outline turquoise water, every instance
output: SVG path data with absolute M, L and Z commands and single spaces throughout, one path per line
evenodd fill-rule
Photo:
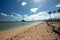
M 20 27 L 21 27 L 32 24 L 33 23 L 37 23 L 35 22 L 8 22 L 4 21 L 6 22 L 0 22 L 0 31 L 1 31 L 13 28 Z

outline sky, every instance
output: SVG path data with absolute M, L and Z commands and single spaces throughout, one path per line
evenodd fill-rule
M 55 13 L 49 15 L 48 12 L 51 11 L 51 12 L 56 11 L 60 8 L 60 0 L 0 0 L 0 21 L 21 21 L 23 19 L 27 21 L 32 21 L 39 20 L 43 20 L 53 18 L 55 17 L 53 16 L 54 14 L 57 19 L 59 14 L 60 15 L 59 13 Z M 51 15 L 51 17 L 49 16 Z M 56 17 L 56 15 L 57 15 L 57 16 Z M 59 17 L 60 19 L 60 16 Z

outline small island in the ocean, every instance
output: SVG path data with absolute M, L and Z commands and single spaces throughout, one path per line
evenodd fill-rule
M 25 20 L 21 20 L 21 22 L 25 22 Z

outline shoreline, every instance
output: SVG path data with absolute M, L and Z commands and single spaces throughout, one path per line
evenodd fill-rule
M 35 25 L 39 24 L 41 22 L 36 22 L 38 23 L 33 23 L 29 25 L 23 26 L 25 27 L 21 27 L 13 28 L 8 30 L 2 31 L 0 31 L 0 40 L 4 40 L 8 38 L 10 38 L 18 34 L 26 31 Z
M 27 26 L 36 24 L 44 22 L 43 21 L 39 22 L 34 22 L 27 25 L 19 26 L 18 26 L 14 28 L 15 27 L 3 30 L 0 30 L 0 32 L 10 30 L 18 28 L 22 28 Z
M 9 29 L 7 33 L 6 30 L 4 33 L 0 34 L 0 40 L 60 40 L 60 38 L 58 32 L 60 32 L 58 29 L 58 27 L 60 27 L 59 23 L 60 25 L 60 23 L 56 22 L 51 22 L 53 23 L 49 22 L 41 22 L 43 23 L 39 23 L 35 24 L 37 23 L 24 27 L 20 28 L 12 29 L 9 31 Z M 49 24 L 49 25 L 48 26 L 48 24 Z M 54 30 L 53 31 L 53 29 L 54 29 Z M 57 31 L 57 32 L 56 33 L 56 31 Z

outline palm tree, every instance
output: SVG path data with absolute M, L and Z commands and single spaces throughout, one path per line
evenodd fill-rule
M 50 10 L 49 13 L 50 14 L 51 14 Z
M 47 22 L 49 21 L 46 21 L 47 25 L 49 26 L 51 25 Z M 50 10 L 49 13 L 48 11 L 49 15 L 51 14 Z M 50 17 L 51 17 L 51 16 L 50 15 Z
M 59 9 L 56 11 L 60 13 L 60 9 Z M 59 15 L 58 13 L 58 17 L 59 19 Z
M 53 11 L 53 13 L 56 13 L 56 11 Z M 54 17 L 55 19 L 55 14 Z
M 49 12 L 50 18 L 51 20 L 51 14 L 50 16 L 51 13 L 49 10 L 48 14 Z
M 56 13 L 56 11 L 53 11 L 53 13 Z
M 60 10 L 59 8 L 57 12 L 60 12 Z

